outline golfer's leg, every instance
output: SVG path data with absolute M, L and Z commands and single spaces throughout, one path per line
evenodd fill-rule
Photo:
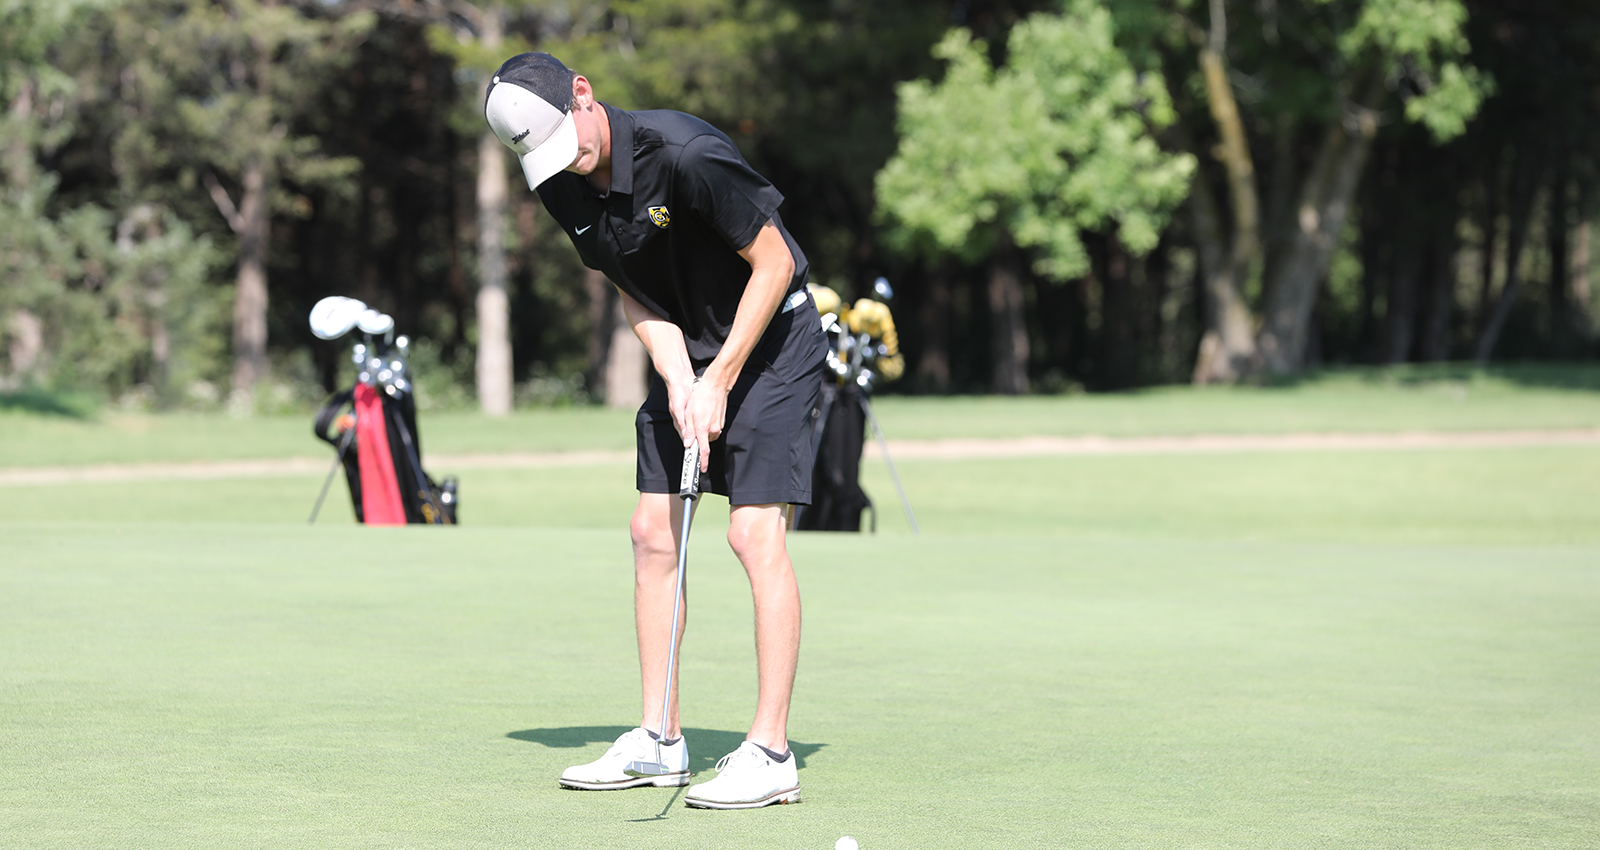
M 648 729 L 663 732 L 666 739 L 679 737 L 678 700 L 676 670 L 665 726 L 659 718 L 667 665 L 677 569 L 677 537 L 682 518 L 683 501 L 673 495 L 642 493 L 631 523 L 635 565 L 635 618 L 641 669 L 642 725 Z M 687 590 L 679 618 L 678 635 L 680 646 L 686 620 Z
M 728 540 L 750 579 L 755 611 L 755 633 L 758 674 L 758 706 L 748 739 L 779 753 L 787 750 L 786 724 L 798 656 L 801 627 L 801 605 L 797 582 L 786 548 L 785 505 L 753 505 L 732 508 Z

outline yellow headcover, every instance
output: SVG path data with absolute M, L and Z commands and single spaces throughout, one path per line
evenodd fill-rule
M 807 287 L 816 303 L 819 315 L 825 315 L 829 313 L 839 315 L 842 304 L 842 299 L 836 292 L 829 287 L 813 283 L 808 283 Z M 842 320 L 844 316 L 838 316 Z
M 887 304 L 862 297 L 849 311 L 845 321 L 852 332 L 858 334 L 864 333 L 883 345 L 884 350 L 877 362 L 878 373 L 887 381 L 897 380 L 904 372 L 904 360 L 898 349 L 898 338 L 891 312 Z

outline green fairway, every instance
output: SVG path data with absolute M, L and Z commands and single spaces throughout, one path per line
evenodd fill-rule
M 627 519 L 633 501 L 627 414 L 594 410 L 523 414 L 502 422 L 424 415 L 432 452 L 610 451 L 584 464 L 521 467 L 490 462 L 437 473 L 461 475 L 462 527 L 371 529 L 354 525 L 343 481 L 336 481 L 317 526 L 305 524 L 329 457 L 301 421 L 244 421 L 268 436 L 257 454 L 235 453 L 225 417 L 79 421 L 10 414 L 7 451 L 41 465 L 312 456 L 319 464 L 285 473 L 187 478 L 150 469 L 128 479 L 11 484 L 0 528 L 0 848 L 637 848 L 641 846 L 826 849 L 847 833 L 865 848 L 1591 848 L 1600 839 L 1600 450 L 1595 444 L 1484 448 L 1318 449 L 992 458 L 905 457 L 897 463 L 923 532 L 912 536 L 882 459 L 863 461 L 863 483 L 876 502 L 879 534 L 795 534 L 791 540 L 806 606 L 805 636 L 790 731 L 805 803 L 750 813 L 687 810 L 677 789 L 574 793 L 554 783 L 563 767 L 595 758 L 639 717 Z M 1429 410 L 1435 390 L 1334 380 L 1317 387 L 1080 399 L 884 400 L 884 424 L 896 438 L 1030 434 L 1238 432 L 1256 408 L 1260 432 L 1592 428 L 1600 419 L 1592 389 L 1493 384 L 1481 406 L 1455 420 Z M 710 497 L 695 520 L 681 694 L 693 769 L 702 777 L 741 740 L 755 700 L 748 586 L 725 541 L 726 501 Z

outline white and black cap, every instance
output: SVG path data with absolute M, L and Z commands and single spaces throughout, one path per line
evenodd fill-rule
M 506 60 L 492 79 L 485 100 L 485 114 L 490 127 L 500 141 L 516 152 L 531 190 L 572 164 L 578 153 L 577 133 L 570 108 L 573 97 L 574 73 L 553 56 L 543 53 L 523 53 Z

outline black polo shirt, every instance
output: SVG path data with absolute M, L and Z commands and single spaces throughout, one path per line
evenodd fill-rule
M 795 271 L 786 294 L 804 289 L 809 263 L 776 214 L 783 195 L 750 167 L 727 136 L 703 120 L 681 112 L 661 110 L 628 112 L 603 104 L 609 118 L 611 138 L 611 180 L 608 194 L 596 193 L 585 176 L 563 171 L 542 183 L 537 191 L 546 209 L 569 236 L 586 266 L 601 271 L 624 291 L 683 330 L 689 355 L 698 367 L 714 358 L 727 338 L 752 269 L 737 252 L 752 242 L 760 229 L 770 218 L 794 255 Z

